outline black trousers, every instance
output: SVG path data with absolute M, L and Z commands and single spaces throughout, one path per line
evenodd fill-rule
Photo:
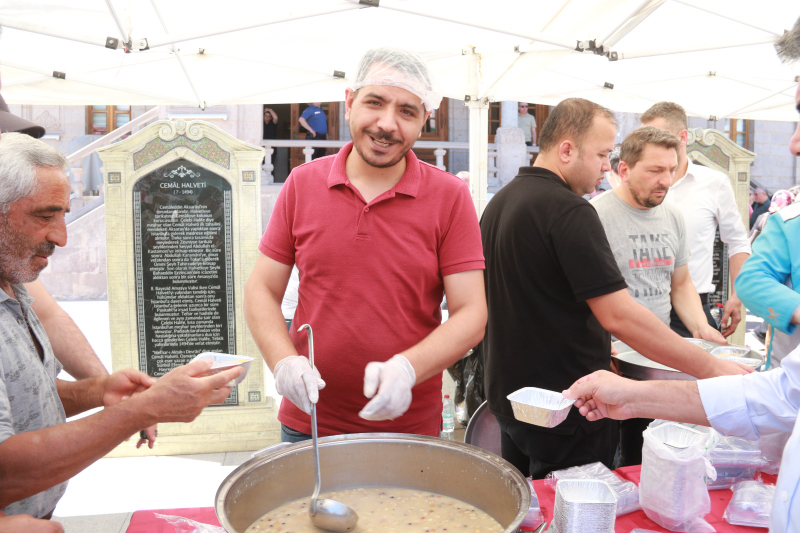
M 638 465 L 642 463 L 643 432 L 654 419 L 642 419 L 636 418 L 634 419 L 624 420 L 619 423 L 620 436 L 619 447 L 619 456 L 615 468 L 627 466 Z
M 509 421 L 497 417 L 501 430 L 501 449 L 502 457 L 513 465 L 526 477 L 530 476 L 534 479 L 542 479 L 549 473 L 556 470 L 597 462 L 601 462 L 609 468 L 612 468 L 619 437 L 619 429 L 618 422 L 611 420 L 601 421 L 604 427 L 590 433 L 579 426 L 573 435 L 564 435 L 548 433 L 534 429 L 528 424 L 515 421 Z
M 673 308 L 670 314 L 670 328 L 675 332 L 684 337 L 691 338 L 692 336 Z M 717 324 L 710 312 L 710 307 L 708 301 L 708 293 L 699 294 L 703 308 L 705 314 L 709 325 L 715 329 L 719 329 Z
M 314 152 L 312 155 L 312 160 L 322 157 L 326 155 L 326 148 L 322 147 L 314 147 Z M 327 134 L 323 134 L 317 133 L 315 137 L 310 137 L 310 134 L 307 135 L 307 139 L 318 140 L 327 140 Z

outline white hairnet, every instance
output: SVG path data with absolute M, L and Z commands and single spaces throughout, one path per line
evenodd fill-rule
M 382 47 L 368 50 L 361 59 L 356 70 L 356 75 L 351 88 L 355 91 L 365 86 L 372 85 L 387 85 L 404 89 L 419 97 L 428 112 L 438 108 L 442 99 L 442 95 L 436 91 L 433 76 L 426 61 L 417 53 L 407 50 L 391 47 Z

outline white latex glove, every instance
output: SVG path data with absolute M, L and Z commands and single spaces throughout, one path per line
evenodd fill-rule
M 398 354 L 384 363 L 372 362 L 366 366 L 364 380 L 364 395 L 372 400 L 360 411 L 359 416 L 367 420 L 381 420 L 394 419 L 404 414 L 410 405 L 412 397 L 411 390 L 416 381 L 416 374 L 414 369 L 406 357 Z
M 276 383 L 276 387 L 278 394 L 282 395 L 307 414 L 311 414 L 312 403 L 317 403 L 320 389 L 324 388 L 325 384 L 316 368 L 312 369 L 308 359 L 303 356 L 293 355 L 280 360 L 276 365 L 273 372 Z

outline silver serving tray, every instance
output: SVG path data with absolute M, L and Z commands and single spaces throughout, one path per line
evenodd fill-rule
M 620 341 L 615 341 L 614 345 L 619 353 L 613 357 L 616 362 L 621 373 L 627 377 L 639 380 L 696 380 L 696 378 L 667 366 L 651 360 L 635 351 Z M 758 361 L 760 363 L 752 365 L 756 368 L 760 367 L 764 361 L 764 357 L 751 349 L 744 357 Z M 710 351 L 723 345 L 709 341 L 702 341 L 712 346 Z

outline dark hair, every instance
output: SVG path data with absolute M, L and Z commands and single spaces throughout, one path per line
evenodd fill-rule
M 639 162 L 644 151 L 647 145 L 653 145 L 669 149 L 673 149 L 677 152 L 680 146 L 680 141 L 676 136 L 665 130 L 647 126 L 638 129 L 628 135 L 622 143 L 620 151 L 619 159 L 627 164 L 628 168 L 632 168 Z
M 688 129 L 688 122 L 686 113 L 683 107 L 673 102 L 658 102 L 643 113 L 640 119 L 641 123 L 644 124 L 651 122 L 658 118 L 664 118 L 672 132 L 678 132 L 684 129 Z
M 576 146 L 580 147 L 582 141 L 590 131 L 596 116 L 603 116 L 616 125 L 616 121 L 613 111 L 588 100 L 577 98 L 569 98 L 559 103 L 550 113 L 542 127 L 539 139 L 540 151 L 544 152 L 556 147 L 563 139 L 570 139 Z

